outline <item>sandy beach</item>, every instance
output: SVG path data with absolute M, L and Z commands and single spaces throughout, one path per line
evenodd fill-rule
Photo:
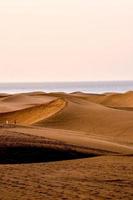
M 5 200 L 15 199 L 28 200 L 41 200 L 46 199 L 51 200 L 55 199 L 72 200 L 93 200 L 116 199 L 130 200 L 133 199 L 133 120 L 133 91 L 123 93 L 115 93 L 93 94 L 79 92 L 69 93 L 53 93 L 35 92 L 16 94 L 0 94 L 0 199 Z

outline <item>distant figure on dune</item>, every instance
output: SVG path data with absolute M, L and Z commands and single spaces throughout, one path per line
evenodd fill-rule
M 18 121 L 14 120 L 14 127 L 16 127 L 17 122 Z
M 8 127 L 9 123 L 9 121 L 7 119 L 5 122 L 5 126 Z M 4 126 L 4 125 L 3 124 L 3 126 Z

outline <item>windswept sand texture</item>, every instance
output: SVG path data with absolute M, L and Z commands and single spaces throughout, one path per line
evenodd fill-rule
M 55 199 L 74 200 L 80 199 L 87 200 L 121 199 L 126 200 L 133 200 L 133 119 L 133 92 L 129 92 L 122 94 L 113 93 L 99 94 L 90 94 L 79 92 L 75 92 L 70 94 L 60 93 L 53 93 L 34 92 L 28 93 L 10 95 L 6 94 L 0 94 L 0 200 L 16 200 L 20 199 L 25 200 L 41 200 L 46 199 L 51 200 Z M 8 124 L 4 123 L 8 120 Z M 13 124 L 16 120 L 17 124 Z

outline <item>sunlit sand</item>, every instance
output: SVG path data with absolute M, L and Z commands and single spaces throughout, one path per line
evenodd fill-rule
M 133 142 L 133 101 L 132 103 L 133 92 L 129 92 L 122 94 L 115 93 L 97 94 L 91 94 L 76 92 L 70 94 L 62 93 L 54 93 L 32 92 L 34 93 L 13 94 L 15 95 L 3 94 L 0 95 L 0 176 L 1 181 L 0 194 L 0 199 L 64 199 L 107 199 L 107 197 L 111 199 L 131 199 L 132 194 Z

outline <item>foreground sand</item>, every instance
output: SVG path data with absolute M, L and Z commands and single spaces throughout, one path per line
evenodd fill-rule
M 79 160 L 64 161 L 42 164 L 44 163 L 38 164 L 14 165 L 1 165 L 0 168 L 1 178 L 0 195 L 0 199 L 6 200 L 15 199 L 20 199 L 24 200 L 31 199 L 37 200 L 44 199 L 51 199 L 49 200 L 58 199 L 75 199 L 73 200 L 82 199 L 98 200 L 111 199 L 128 199 L 132 200 L 133 196 L 133 190 L 132 192 L 133 184 L 133 177 L 132 168 L 133 158 L 129 157 L 124 157 L 102 156 L 104 157 L 92 158 L 85 159 Z
M 88 94 L 77 92 L 71 94 L 59 93 L 52 93 L 48 94 L 40 92 L 13 95 L 3 94 L 0 95 L 0 172 L 0 199 L 4 200 L 13 199 L 76 199 L 133 199 L 133 147 L 133 92 L 129 92 L 122 94 L 109 93 L 100 95 Z M 10 123 L 5 125 L 5 120 Z M 17 124 L 13 125 L 16 120 Z

